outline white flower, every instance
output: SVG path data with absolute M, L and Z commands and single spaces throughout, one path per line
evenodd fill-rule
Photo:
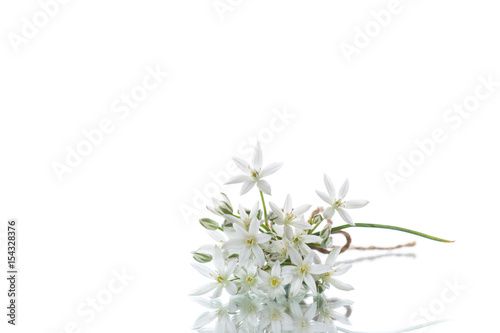
M 319 275 L 327 289 L 331 284 L 338 289 L 348 291 L 355 289 L 350 285 L 340 281 L 333 277 L 341 275 L 347 272 L 353 265 L 344 265 L 334 266 L 335 261 L 341 249 L 340 247 L 336 247 L 335 249 L 331 251 L 325 261 L 325 265 L 329 266 L 330 270 L 326 273 Z
M 270 301 L 265 304 L 263 309 L 261 312 L 261 319 L 258 332 L 264 332 L 264 329 L 270 325 L 272 329 L 271 332 L 276 333 L 280 333 L 284 330 L 293 330 L 293 322 L 291 317 L 285 312 L 286 308 L 272 301 Z
M 345 209 L 361 208 L 367 205 L 370 201 L 362 200 L 353 200 L 345 201 L 344 199 L 349 189 L 349 183 L 347 178 L 340 190 L 337 197 L 335 188 L 332 182 L 329 177 L 325 173 L 324 177 L 324 181 L 328 194 L 326 194 L 323 192 L 316 190 L 316 192 L 321 199 L 331 206 L 327 207 L 323 213 L 323 215 L 326 219 L 330 219 L 334 214 L 336 210 L 344 221 L 351 225 L 355 225 L 350 215 Z
M 198 263 L 193 263 L 191 264 L 198 272 L 207 277 L 214 280 L 214 281 L 202 286 L 191 293 L 190 296 L 197 296 L 205 294 L 214 289 L 213 298 L 221 296 L 222 289 L 226 289 L 229 294 L 234 295 L 237 293 L 237 287 L 235 283 L 229 280 L 229 278 L 233 273 L 237 264 L 237 259 L 230 260 L 226 266 L 224 257 L 221 250 L 218 246 L 214 246 L 214 254 L 213 259 L 216 270 L 214 271 L 203 265 Z
M 311 208 L 311 205 L 302 205 L 294 210 L 292 207 L 292 200 L 290 195 L 288 195 L 285 201 L 283 211 L 275 204 L 272 202 L 269 203 L 272 210 L 277 215 L 277 219 L 275 221 L 276 224 L 284 226 L 284 233 L 289 240 L 292 240 L 294 235 L 293 229 L 291 227 L 293 226 L 300 229 L 312 229 L 312 225 L 306 222 L 303 216 L 303 214 Z
M 238 168 L 244 172 L 244 174 L 232 177 L 225 183 L 228 184 L 244 183 L 243 184 L 240 194 L 242 195 L 251 190 L 256 183 L 260 191 L 271 196 L 271 188 L 268 182 L 262 179 L 263 178 L 272 174 L 279 170 L 282 166 L 282 163 L 273 163 L 262 169 L 263 158 L 262 155 L 262 151 L 259 143 L 258 142 L 253 153 L 252 165 L 245 161 L 237 157 L 233 157 L 233 160 Z
M 309 246 L 306 244 L 315 243 L 321 243 L 322 239 L 321 237 L 313 235 L 311 235 L 304 231 L 299 229 L 296 229 L 293 237 L 290 243 L 296 250 L 303 255 L 307 255 L 311 250 Z
M 257 267 L 253 263 L 249 263 L 237 270 L 234 275 L 240 279 L 236 282 L 240 287 L 239 294 L 247 293 L 249 291 L 258 292 L 257 288 L 260 282 L 259 276 L 257 271 Z
M 286 293 L 284 286 L 291 282 L 291 276 L 282 276 L 281 270 L 281 266 L 280 262 L 276 261 L 273 266 L 270 274 L 263 270 L 259 270 L 259 275 L 262 281 L 259 288 L 266 291 L 268 298 L 272 300 L 278 295 L 285 295 Z
M 259 202 L 257 201 L 252 208 L 249 215 L 246 211 L 245 208 L 241 205 L 239 205 L 239 213 L 240 217 L 238 218 L 230 214 L 225 214 L 224 217 L 225 219 L 234 224 L 234 223 L 239 224 L 239 225 L 248 229 L 251 221 L 256 217 L 259 211 Z
M 317 320 L 321 322 L 334 325 L 334 321 L 338 321 L 346 325 L 351 325 L 351 323 L 345 315 L 335 311 L 338 308 L 346 306 L 350 306 L 354 303 L 350 300 L 346 300 L 335 298 L 331 298 L 329 299 L 323 296 L 319 303 L 322 306 L 318 306 L 318 316 Z M 337 332 L 335 330 L 331 332 Z
M 317 289 L 315 281 L 311 274 L 322 274 L 327 272 L 331 269 L 328 265 L 313 264 L 314 255 L 311 251 L 303 260 L 299 253 L 294 248 L 290 247 L 288 251 L 293 266 L 287 266 L 283 267 L 284 276 L 291 276 L 292 280 L 290 289 L 290 293 L 293 295 L 300 291 L 300 290 L 304 281 L 313 294 L 317 295 Z
M 312 320 L 316 316 L 317 306 L 317 302 L 312 303 L 309 309 L 304 313 L 303 313 L 301 308 L 299 304 L 295 302 L 291 302 L 289 306 L 292 316 L 294 324 L 294 332 L 299 333 L 326 332 L 330 332 L 334 330 L 333 326 L 323 323 Z
M 251 253 L 252 253 L 256 256 L 258 266 L 264 266 L 265 262 L 265 258 L 263 250 L 259 245 L 270 241 L 271 235 L 259 233 L 260 221 L 255 218 L 251 221 L 248 232 L 237 224 L 233 225 L 235 232 L 234 238 L 227 241 L 222 245 L 224 249 L 240 250 L 239 255 L 239 264 L 244 265 L 249 258 Z
M 262 298 L 253 296 L 247 293 L 248 294 L 233 296 L 232 301 L 237 304 L 238 312 L 234 319 L 236 323 L 241 323 L 243 328 L 250 332 L 256 332 L 257 330 L 259 319 L 259 312 L 262 306 Z
M 237 332 L 236 327 L 228 313 L 236 310 L 233 306 L 229 305 L 224 306 L 219 299 L 213 299 L 207 300 L 200 298 L 196 298 L 195 301 L 204 306 L 215 311 L 206 312 L 199 316 L 195 322 L 192 328 L 193 330 L 206 331 L 204 332 L 212 331 L 211 329 L 205 330 L 207 329 L 199 330 L 203 327 L 207 325 L 217 318 L 217 321 L 214 332 L 226 332 L 235 333 Z

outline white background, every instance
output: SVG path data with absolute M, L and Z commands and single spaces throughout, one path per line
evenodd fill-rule
M 452 244 L 441 244 L 388 230 L 359 229 L 351 232 L 356 246 L 390 246 L 417 240 L 417 247 L 394 252 L 412 254 L 416 257 L 388 257 L 356 263 L 343 280 L 355 286 L 355 291 L 337 294 L 355 301 L 352 329 L 372 331 L 409 327 L 421 308 L 433 307 L 438 319 L 454 319 L 427 332 L 489 332 L 496 326 L 499 300 L 496 249 L 498 225 L 500 86 L 462 121 L 445 121 L 446 110 L 474 95 L 480 76 L 500 82 L 499 7 L 494 1 L 400 1 L 399 12 L 348 61 L 341 49 L 342 42 L 353 44 L 358 30 L 375 21 L 370 12 L 388 9 L 389 1 L 233 1 L 222 20 L 211 0 L 199 1 L 67 1 L 38 31 L 15 47 L 12 41 L 42 9 L 36 0 L 1 2 L 0 85 L 0 218 L 3 234 L 9 217 L 19 220 L 19 325 L 13 328 L 6 324 L 7 281 L 0 282 L 1 332 L 61 333 L 73 320 L 83 332 L 188 332 L 201 310 L 186 295 L 206 280 L 191 268 L 191 251 L 210 241 L 196 220 L 206 213 L 194 206 L 215 183 L 208 173 L 223 173 L 232 155 L 247 159 L 253 137 L 260 136 L 264 151 L 264 163 L 283 161 L 284 169 L 269 178 L 274 193 L 271 200 L 281 205 L 289 192 L 297 203 L 322 204 L 313 190 L 323 189 L 322 176 L 326 171 L 339 187 L 347 176 L 351 182 L 350 198 L 369 199 L 369 206 L 351 213 L 356 222 L 399 225 L 457 241 Z M 59 180 L 53 168 L 54 162 L 65 163 L 68 146 L 74 148 L 85 139 L 82 131 L 95 129 L 104 118 L 112 120 L 114 127 L 82 162 Z M 429 139 L 437 127 L 447 135 L 403 182 L 389 187 L 385 173 L 396 173 L 402 157 L 406 159 L 418 149 L 415 141 Z M 112 105 L 123 94 L 129 94 L 148 75 L 147 66 L 170 73 L 124 120 Z M 88 324 L 76 309 L 106 289 L 115 271 L 124 270 L 134 277 Z M 239 199 L 239 186 L 223 187 L 235 204 L 251 205 L 259 198 L 256 189 Z M 466 286 L 450 303 L 438 301 L 443 293 L 451 297 L 446 280 Z M 341 258 L 348 259 L 385 253 L 352 251 Z M 1 267 L 5 267 L 5 238 L 2 241 Z M 289 119 L 278 121 L 275 114 L 286 111 Z

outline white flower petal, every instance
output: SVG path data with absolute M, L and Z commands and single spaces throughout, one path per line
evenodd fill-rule
M 218 285 L 214 292 L 210 297 L 212 298 L 216 298 L 220 297 L 222 293 L 223 287 L 221 284 L 218 284 Z
M 304 277 L 304 281 L 311 291 L 312 291 L 313 295 L 316 295 L 317 293 L 317 289 L 314 278 L 310 275 L 312 274 L 306 274 Z
M 333 216 L 335 212 L 335 210 L 330 206 L 325 209 L 323 213 L 323 217 L 326 219 L 331 219 Z
M 311 274 L 323 274 L 327 273 L 331 271 L 331 267 L 326 265 L 313 265 L 312 267 L 311 265 L 309 270 Z
M 330 279 L 330 283 L 335 287 L 340 290 L 348 291 L 353 290 L 355 289 L 350 285 L 346 283 L 340 281 L 336 279 Z
M 258 233 L 260 225 L 260 221 L 256 218 L 253 218 L 251 222 L 249 228 L 249 234 L 254 235 L 256 235 Z
M 216 317 L 217 319 L 217 312 L 213 311 L 214 312 L 206 312 L 201 315 L 198 317 L 193 325 L 192 329 L 195 330 L 196 330 L 205 326 L 212 322 Z
M 289 213 L 291 210 L 293 206 L 292 203 L 292 199 L 290 194 L 288 194 L 285 200 L 284 207 L 283 209 L 285 213 Z
M 262 180 L 262 179 L 257 182 L 257 187 L 264 193 L 268 195 L 271 195 L 271 187 L 269 183 L 265 180 Z
M 339 214 L 343 220 L 349 224 L 354 226 L 355 224 L 352 219 L 349 213 L 343 209 L 339 207 L 335 209 L 339 212 Z
M 258 234 L 256 237 L 257 243 L 260 244 L 268 242 L 271 240 L 271 236 L 267 234 Z
M 198 296 L 203 295 L 207 293 L 217 287 L 217 283 L 216 282 L 212 282 L 201 286 L 190 293 L 190 296 Z
M 341 247 L 335 247 L 328 255 L 325 261 L 325 264 L 329 266 L 332 266 L 335 262 L 341 250 Z
M 241 220 L 244 220 L 248 218 L 248 216 L 244 207 L 240 204 L 239 207 L 239 214 L 241 218 Z
M 262 167 L 263 159 L 262 150 L 259 142 L 257 142 L 257 143 L 254 150 L 252 159 L 253 161 L 253 168 L 257 170 L 261 169 Z
M 279 261 L 276 261 L 273 266 L 271 271 L 271 275 L 274 276 L 279 276 L 281 272 L 281 266 Z
M 305 204 L 304 205 L 300 205 L 300 206 L 294 209 L 294 214 L 297 216 L 299 216 L 303 214 L 308 211 L 311 207 L 311 205 Z
M 302 237 L 304 238 L 303 239 L 304 243 L 320 243 L 322 240 L 322 238 L 318 236 L 312 235 L 306 235 Z
M 229 281 L 225 288 L 228 293 L 232 295 L 236 295 L 238 293 L 238 289 L 235 283 L 231 281 Z
M 225 262 L 224 257 L 221 250 L 218 246 L 214 246 L 214 253 L 213 260 L 215 267 L 216 268 L 218 272 L 224 271 L 225 269 Z
M 291 295 L 295 295 L 299 293 L 301 289 L 303 280 L 299 278 L 295 278 L 291 283 L 290 288 L 290 293 Z
M 334 203 L 332 202 L 336 201 L 336 191 L 332 181 L 331 180 L 328 175 L 324 174 L 324 182 L 329 196 L 330 202 L 330 203 Z
M 238 168 L 242 171 L 247 174 L 249 174 L 250 171 L 248 162 L 247 162 L 242 159 L 237 157 L 234 157 L 232 158 Z
M 317 195 L 324 201 L 328 204 L 330 205 L 333 204 L 334 200 L 331 200 L 328 195 L 321 191 L 317 190 L 316 191 Z
M 294 236 L 293 230 L 290 225 L 285 225 L 284 227 L 284 231 L 285 235 L 289 240 L 293 240 Z
M 280 208 L 274 203 L 273 202 L 269 202 L 269 204 L 273 212 L 278 216 L 278 220 L 280 220 L 276 222 L 282 222 L 284 219 L 284 215 Z
M 237 250 L 242 248 L 245 246 L 245 242 L 243 239 L 239 238 L 237 239 L 232 239 L 225 242 L 224 241 L 223 247 L 224 249 L 231 250 Z
M 348 192 L 349 188 L 349 183 L 348 179 L 346 179 L 339 192 L 338 199 L 341 200 L 345 197 Z
M 192 267 L 196 269 L 199 273 L 208 278 L 214 279 L 216 277 L 216 273 L 211 269 L 202 264 L 198 263 L 191 263 Z
M 299 221 L 294 221 L 290 224 L 297 228 L 304 230 L 312 229 L 313 228 L 311 224 L 308 223 L 303 220 L 297 220 Z M 292 238 L 289 239 L 293 239 L 293 236 Z
M 246 264 L 250 256 L 251 252 L 251 251 L 249 247 L 245 247 L 240 251 L 239 256 L 239 262 L 240 266 Z
M 227 267 L 225 271 L 225 274 L 228 279 L 233 273 L 237 265 L 238 261 L 237 259 L 231 259 L 228 263 Z
M 309 320 L 310 322 L 316 315 L 317 307 L 317 303 L 315 302 L 313 302 L 310 307 L 305 313 L 304 315 L 305 319 Z
M 366 206 L 369 202 L 370 201 L 364 200 L 349 200 L 344 202 L 345 206 L 345 208 L 350 209 L 361 208 Z
M 250 180 L 252 179 L 249 176 L 245 175 L 235 175 L 237 176 L 230 177 L 228 181 L 225 183 L 226 185 L 240 183 Z
M 252 219 L 256 217 L 259 210 L 259 207 L 260 203 L 261 202 L 257 201 L 252 208 L 250 212 L 249 218 Z
M 244 182 L 241 189 L 240 194 L 241 195 L 245 194 L 249 191 L 254 187 L 255 183 L 253 180 L 248 180 Z
M 301 265 L 303 261 L 301 256 L 300 255 L 294 248 L 290 247 L 289 249 L 288 247 L 288 252 L 291 261 L 294 265 L 299 266 Z
M 252 251 L 256 257 L 258 266 L 262 267 L 265 263 L 265 257 L 263 251 L 260 247 L 260 246 L 256 244 L 252 246 Z
M 291 313 L 294 318 L 299 319 L 303 317 L 302 309 L 301 309 L 300 305 L 296 302 L 290 302 L 289 306 Z
M 338 276 L 339 276 L 346 273 L 352 266 L 351 264 L 341 264 L 343 265 L 336 266 L 331 274 L 331 275 Z
M 261 172 L 260 173 L 260 177 L 262 178 L 270 175 L 278 171 L 283 165 L 283 163 L 279 163 L 275 162 L 276 163 L 272 163 L 263 168 Z

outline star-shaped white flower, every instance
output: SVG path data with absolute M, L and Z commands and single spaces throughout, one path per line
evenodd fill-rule
M 261 319 L 259 325 L 259 332 L 264 332 L 264 329 L 271 325 L 271 332 L 280 333 L 284 330 L 293 330 L 293 323 L 292 318 L 285 312 L 287 308 L 273 301 L 270 301 L 265 304 L 261 313 Z
M 271 188 L 268 181 L 261 179 L 272 174 L 279 170 L 282 166 L 282 163 L 273 163 L 263 168 L 262 167 L 263 160 L 262 151 L 259 143 L 258 142 L 253 153 L 252 165 L 238 157 L 233 157 L 233 160 L 239 169 L 244 172 L 244 174 L 231 177 L 225 184 L 229 184 L 243 183 L 240 194 L 242 195 L 251 190 L 256 183 L 260 191 L 271 196 Z
M 302 205 L 295 209 L 292 208 L 292 200 L 290 195 L 288 195 L 285 201 L 283 211 L 275 204 L 272 202 L 269 203 L 272 210 L 277 215 L 276 224 L 284 226 L 284 233 L 286 237 L 291 241 L 294 237 L 294 233 L 292 227 L 293 226 L 300 229 L 312 229 L 312 225 L 306 222 L 303 216 L 303 214 L 311 208 L 311 205 Z
M 313 320 L 316 315 L 317 311 L 317 302 L 312 303 L 310 307 L 303 313 L 301 306 L 296 302 L 290 302 L 289 306 L 294 324 L 294 332 L 299 333 L 327 332 L 330 332 L 334 330 L 334 326 Z
M 204 331 L 213 331 L 210 329 L 201 329 L 216 319 L 217 319 L 216 325 L 214 331 L 217 332 L 227 332 L 236 333 L 237 331 L 236 327 L 231 318 L 229 313 L 236 311 L 235 305 L 230 304 L 224 306 L 219 299 L 212 299 L 208 300 L 200 298 L 197 298 L 193 300 L 213 311 L 206 312 L 199 316 L 195 322 L 192 328 L 193 330 Z
M 240 217 L 238 218 L 230 214 L 226 214 L 225 213 L 224 218 L 229 221 L 229 222 L 238 224 L 243 227 L 248 229 L 251 222 L 257 215 L 259 211 L 259 202 L 256 202 L 248 215 L 245 209 L 242 205 L 239 205 L 239 213 Z
M 257 265 L 264 266 L 265 262 L 265 258 L 264 253 L 259 244 L 263 244 L 268 242 L 272 239 L 270 235 L 261 233 L 259 231 L 260 221 L 255 218 L 251 222 L 248 231 L 244 229 L 238 224 L 234 224 L 233 227 L 235 231 L 234 237 L 223 244 L 223 248 L 231 250 L 240 250 L 239 255 L 239 264 L 244 266 L 249 258 L 251 253 L 253 253 L 257 260 Z
M 290 294 L 295 295 L 300 290 L 304 281 L 313 294 L 316 295 L 317 291 L 315 280 L 311 274 L 322 274 L 326 273 L 330 270 L 330 266 L 318 264 L 313 264 L 314 255 L 311 251 L 303 260 L 302 257 L 294 248 L 290 247 L 288 251 L 293 266 L 287 266 L 283 267 L 284 276 L 291 276 L 292 280 L 290 290 Z
M 229 294 L 234 295 L 236 294 L 238 289 L 235 283 L 229 280 L 235 269 L 237 264 L 237 259 L 230 260 L 226 265 L 224 257 L 221 250 L 218 246 L 214 246 L 214 252 L 213 261 L 216 269 L 215 272 L 204 265 L 197 263 L 193 263 L 191 264 L 198 272 L 207 277 L 214 280 L 214 281 L 202 286 L 191 293 L 190 296 L 197 296 L 205 294 L 211 290 L 216 289 L 211 297 L 215 298 L 220 296 L 224 288 Z
M 340 247 L 336 247 L 335 249 L 330 252 L 325 261 L 325 265 L 329 266 L 331 270 L 318 276 L 322 279 L 324 285 L 328 288 L 332 285 L 340 290 L 349 291 L 354 289 L 352 286 L 337 279 L 335 277 L 346 273 L 353 265 L 340 265 L 334 266 L 336 260 L 341 249 Z
M 311 250 L 311 248 L 306 244 L 317 243 L 321 243 L 322 239 L 321 237 L 313 235 L 311 235 L 304 231 L 300 229 L 296 229 L 293 237 L 290 243 L 290 245 L 294 247 L 297 251 L 303 255 L 307 255 Z
M 319 197 L 329 205 L 322 214 L 326 219 L 330 219 L 334 214 L 336 210 L 344 221 L 351 225 L 355 225 L 350 215 L 345 209 L 361 208 L 367 205 L 370 201 L 362 200 L 353 200 L 345 201 L 344 199 L 349 189 L 349 183 L 347 179 L 342 186 L 337 196 L 335 188 L 330 178 L 325 174 L 324 177 L 324 181 L 328 194 L 317 190 L 316 191 Z
M 247 293 L 249 290 L 256 294 L 260 292 L 257 288 L 260 282 L 258 271 L 256 266 L 253 263 L 249 262 L 243 266 L 236 270 L 234 274 L 239 280 L 235 281 L 240 288 L 238 293 L 241 294 Z
M 262 281 L 259 288 L 265 291 L 269 299 L 272 300 L 278 295 L 285 295 L 286 293 L 284 286 L 291 282 L 291 276 L 282 277 L 281 266 L 280 262 L 276 261 L 272 267 L 271 272 L 269 273 L 263 270 L 259 270 L 259 275 Z
M 352 301 L 336 298 L 329 298 L 322 294 L 320 302 L 318 302 L 318 314 L 317 321 L 332 325 L 333 325 L 334 329 L 330 332 L 335 333 L 337 332 L 334 322 L 338 321 L 346 325 L 351 325 L 351 323 L 347 317 L 343 314 L 334 310 L 341 307 L 350 306 L 354 303 Z

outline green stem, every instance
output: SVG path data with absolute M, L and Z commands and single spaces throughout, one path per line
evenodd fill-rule
M 313 229 L 310 230 L 309 234 L 312 234 L 316 229 L 319 225 L 320 224 L 322 223 L 320 222 L 316 224 L 313 228 Z
M 394 226 L 377 224 L 360 223 L 356 223 L 356 225 L 354 226 L 348 224 L 332 228 L 331 230 L 332 232 L 352 227 L 358 227 L 375 228 L 390 229 L 404 232 L 412 234 L 429 239 L 436 241 L 448 243 L 451 243 L 455 241 L 453 241 L 447 240 L 432 236 L 416 231 L 404 228 Z
M 261 198 L 263 206 L 265 222 L 267 223 L 268 219 L 267 214 L 267 209 L 265 203 L 264 196 L 262 191 L 259 191 L 260 193 Z

